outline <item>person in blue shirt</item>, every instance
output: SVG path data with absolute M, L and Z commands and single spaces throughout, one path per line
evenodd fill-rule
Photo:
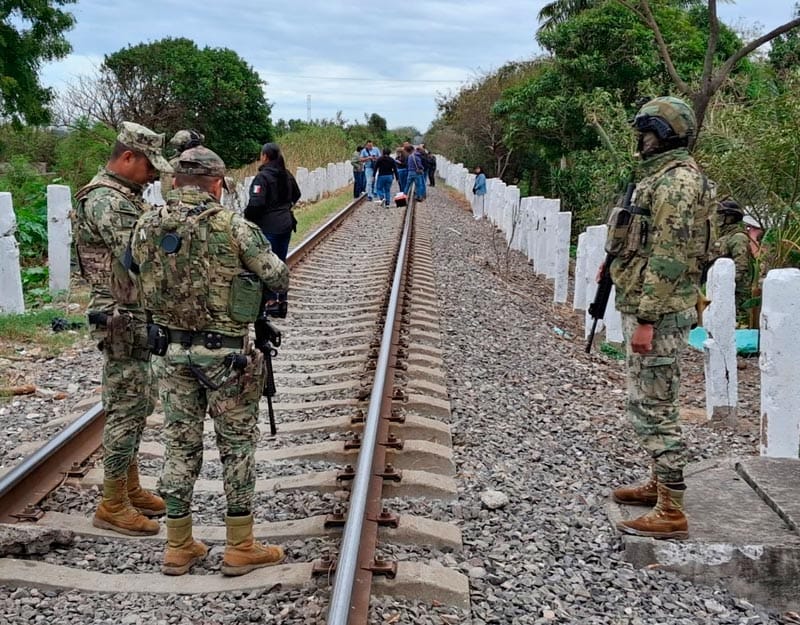
M 413 146 L 409 145 L 405 149 L 407 156 L 407 163 L 408 175 L 404 192 L 407 196 L 413 183 L 415 187 L 415 197 L 418 202 L 425 198 L 425 170 L 422 156 L 415 150 Z
M 364 165 L 364 169 L 366 181 L 366 192 L 368 201 L 373 201 L 374 197 L 373 191 L 375 174 L 374 166 L 377 159 L 381 156 L 381 152 L 373 144 L 372 140 L 367 140 L 360 154 L 360 160 Z
M 486 177 L 481 166 L 476 166 L 474 170 L 476 177 L 473 187 L 473 192 L 474 196 L 473 203 L 473 212 L 475 219 L 481 219 L 484 214 L 484 203 L 486 192 Z

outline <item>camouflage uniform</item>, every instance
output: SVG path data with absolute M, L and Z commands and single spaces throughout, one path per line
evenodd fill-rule
M 610 271 L 616 290 L 616 306 L 623 316 L 623 330 L 627 346 L 628 414 L 642 443 L 653 459 L 657 478 L 664 483 L 682 482 L 686 451 L 678 421 L 678 394 L 680 379 L 679 358 L 688 341 L 688 332 L 697 319 L 695 308 L 701 273 L 701 257 L 706 247 L 705 224 L 708 184 L 685 149 L 673 149 L 641 162 L 633 205 L 650 211 L 649 215 L 635 215 L 631 230 L 638 238 L 638 250 L 625 252 L 613 261 Z M 646 354 L 634 353 L 631 348 L 631 337 L 639 321 L 654 323 L 653 350 Z
M 173 169 L 179 161 L 181 153 L 185 150 L 202 144 L 205 136 L 192 129 L 182 129 L 175 133 L 168 143 L 171 148 L 175 151 L 175 156 L 169 160 L 169 164 Z M 166 199 L 168 193 L 172 190 L 174 178 L 174 174 L 171 172 L 163 172 L 160 177 L 162 197 Z
M 173 337 L 183 332 L 184 343 L 171 342 L 164 356 L 154 360 L 154 372 L 159 381 L 160 395 L 165 414 L 165 463 L 158 488 L 166 501 L 169 517 L 189 515 L 194 484 L 201 468 L 203 451 L 203 422 L 207 409 L 214 421 L 216 437 L 224 472 L 223 476 L 229 515 L 250 513 L 255 484 L 254 451 L 259 432 L 257 425 L 258 404 L 264 380 L 264 369 L 261 353 L 253 349 L 247 336 L 249 320 L 238 314 L 232 289 L 235 279 L 244 272 L 252 272 L 267 288 L 285 290 L 288 286 L 288 269 L 274 254 L 259 228 L 233 212 L 225 210 L 210 194 L 195 187 L 181 187 L 169 193 L 166 207 L 148 212 L 140 219 L 132 240 L 133 255 L 140 268 L 144 303 L 155 323 L 170 329 Z M 195 215 L 201 234 L 181 243 L 191 247 L 191 253 L 184 256 L 164 252 L 162 241 L 170 219 L 187 219 Z M 199 147 L 183 152 L 175 173 L 215 172 L 224 175 L 224 165 L 209 149 Z M 228 343 L 213 349 L 187 336 L 201 337 L 210 332 L 220 334 Z M 233 368 L 229 355 L 246 354 L 247 365 L 240 371 Z M 213 389 L 199 380 L 198 371 L 218 388 Z M 256 304 L 258 309 L 261 287 L 259 283 Z M 182 305 L 190 301 L 192 310 Z
M 720 226 L 720 236 L 714 243 L 715 258 L 729 258 L 733 260 L 735 265 L 735 298 L 737 318 L 740 322 L 746 322 L 748 312 L 743 306 L 752 296 L 752 286 L 754 269 L 752 252 L 750 245 L 750 239 L 742 222 L 732 223 Z
M 103 442 L 104 454 L 104 478 L 109 479 L 123 478 L 136 457 L 146 417 L 153 412 L 155 392 L 152 384 L 148 350 L 146 344 L 146 316 L 139 303 L 137 286 L 125 267 L 124 259 L 134 225 L 146 207 L 141 195 L 143 187 L 103 168 L 90 182 L 76 193 L 77 206 L 73 218 L 73 229 L 80 269 L 91 288 L 90 313 L 103 313 L 108 316 L 108 327 L 90 323 L 92 335 L 100 340 L 99 346 L 104 354 L 102 398 L 105 414 Z M 135 124 L 124 122 L 118 140 L 126 146 L 143 151 L 155 166 L 167 169 L 168 165 L 160 154 L 163 137 Z

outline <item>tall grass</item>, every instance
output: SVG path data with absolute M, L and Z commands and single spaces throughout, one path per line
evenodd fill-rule
M 348 139 L 343 129 L 337 126 L 310 127 L 292 131 L 277 137 L 276 142 L 280 147 L 289 170 L 296 173 L 298 167 L 303 167 L 310 170 L 325 166 L 329 163 L 334 163 L 349 159 L 355 148 Z M 258 171 L 259 162 L 255 161 L 233 172 L 234 178 L 241 180 L 248 176 L 253 176 Z

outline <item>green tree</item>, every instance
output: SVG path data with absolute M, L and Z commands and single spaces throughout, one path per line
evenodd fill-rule
M 191 40 L 183 38 L 167 38 L 155 42 L 130 46 L 106 56 L 96 79 L 79 81 L 65 96 L 65 115 L 69 120 L 82 117 L 116 127 L 122 119 L 134 121 L 169 135 L 182 128 L 196 128 L 205 135 L 207 145 L 219 153 L 229 166 L 235 167 L 256 159 L 261 145 L 273 138 L 269 106 L 263 90 L 263 82 L 255 70 L 230 49 L 205 47 L 201 49 Z
M 62 34 L 74 25 L 75 17 L 59 8 L 72 3 L 76 0 L 52 0 L 22 1 L 0 0 L 0 100 L 0 114 L 8 116 L 16 123 L 23 121 L 33 124 L 42 124 L 49 121 L 50 115 L 47 106 L 53 98 L 52 91 L 39 83 L 38 71 L 44 62 L 64 57 L 72 49 Z

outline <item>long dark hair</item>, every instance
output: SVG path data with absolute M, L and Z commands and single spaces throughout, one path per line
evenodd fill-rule
M 291 194 L 291 187 L 289 177 L 284 158 L 278 145 L 270 142 L 263 145 L 260 153 L 269 159 L 269 165 L 271 165 L 277 179 L 277 196 L 281 202 L 288 200 Z
M 267 143 L 262 146 L 261 153 L 269 158 L 270 163 L 275 163 L 278 169 L 284 172 L 286 171 L 285 161 L 278 145 L 274 143 Z

